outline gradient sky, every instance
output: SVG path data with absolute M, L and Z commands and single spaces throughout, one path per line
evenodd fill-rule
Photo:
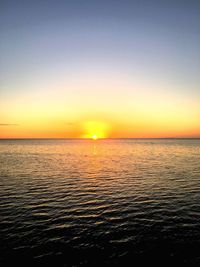
M 61 0 L 57 1 L 45 0 L 36 1 L 0 0 L 0 138 L 49 137 L 89 137 L 96 133 L 100 137 L 200 137 L 200 1 L 188 0 L 159 1 L 153 0 L 130 1 L 126 0 L 97 1 L 93 0 Z

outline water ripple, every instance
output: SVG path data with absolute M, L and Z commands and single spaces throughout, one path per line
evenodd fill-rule
M 192 265 L 200 263 L 199 253 L 200 233 L 200 140 L 102 140 L 97 142 L 76 140 L 1 140 L 0 145 L 0 226 L 1 241 L 0 258 L 3 266 L 9 265 L 13 259 L 21 265 L 26 265 L 31 262 L 36 266 L 46 266 L 50 263 L 59 266 L 126 266 L 129 261 L 134 262 L 138 260 L 142 263 L 160 263 L 157 255 L 161 256 L 163 261 L 170 264 L 175 262 Z

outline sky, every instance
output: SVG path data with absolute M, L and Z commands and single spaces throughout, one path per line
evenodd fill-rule
M 0 0 L 0 138 L 90 138 L 94 136 L 101 138 L 107 137 L 116 138 L 200 137 L 200 1 L 171 0 L 165 1 L 159 0 L 103 0 L 99 1 L 93 0 L 44 0 L 40 1 Z

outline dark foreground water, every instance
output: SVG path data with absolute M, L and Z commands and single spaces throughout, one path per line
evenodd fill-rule
M 176 262 L 182 266 L 186 264 L 200 264 L 199 250 L 200 246 L 200 140 L 130 140 L 100 140 L 96 141 L 80 140 L 0 140 L 0 250 L 1 266 L 7 266 L 13 259 L 15 264 L 27 266 L 31 264 L 45 266 L 138 266 L 142 263 L 150 263 L 159 264 Z

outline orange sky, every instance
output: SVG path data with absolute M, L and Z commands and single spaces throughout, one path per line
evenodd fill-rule
M 60 85 L 44 88 L 25 93 L 23 92 L 17 92 L 11 99 L 9 95 L 0 100 L 1 115 L 0 138 L 91 138 L 94 134 L 99 138 L 117 138 L 180 137 L 196 137 L 200 136 L 200 108 L 196 99 L 189 99 L 187 95 L 168 92 L 166 89 L 155 88 L 149 91 L 146 89 L 147 85 L 141 82 L 137 84 L 129 80 L 127 76 L 123 77 L 118 75 L 118 80 L 113 82 L 113 77 L 108 78 L 104 77 L 99 77 L 99 81 L 88 81 L 86 78 L 78 77 L 83 80 L 83 84 L 71 81 L 70 84 Z M 108 90 L 101 90 L 101 87 Z M 137 90 L 138 86 L 142 89 Z M 76 92 L 85 92 L 77 94 Z

